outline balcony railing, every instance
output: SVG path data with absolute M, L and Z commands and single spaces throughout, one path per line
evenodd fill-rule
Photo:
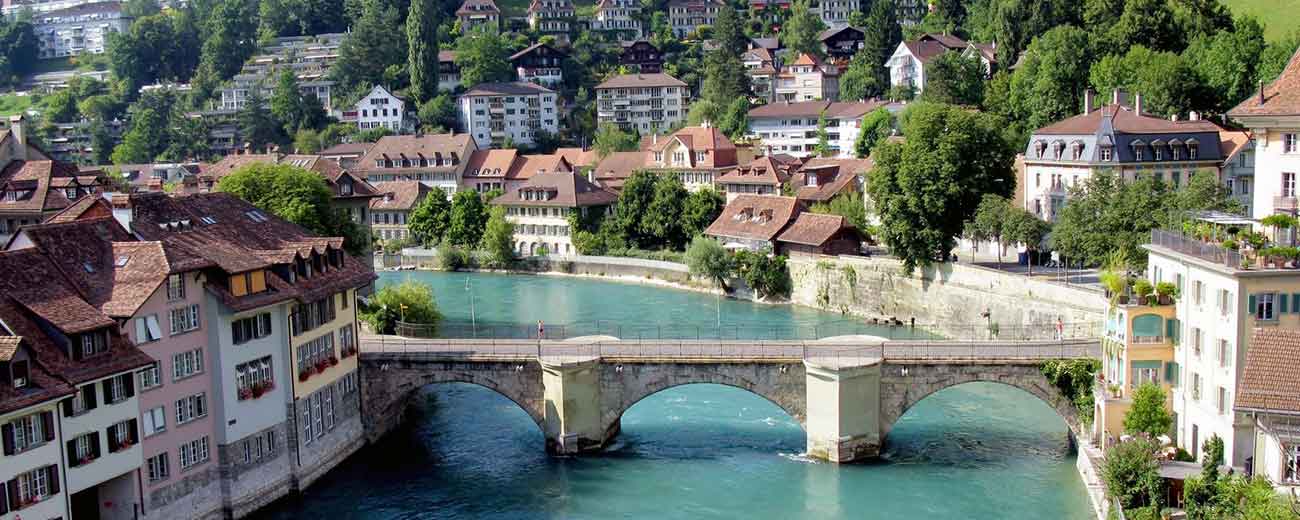
M 1212 244 L 1206 243 L 1196 239 L 1184 236 L 1180 233 L 1157 229 L 1152 231 L 1152 245 L 1163 247 L 1182 253 L 1231 268 L 1240 268 L 1242 256 L 1237 252 Z
M 1157 344 L 1166 342 L 1166 338 L 1163 336 L 1134 336 L 1131 341 L 1135 344 Z
M 1298 198 L 1294 196 L 1287 197 L 1283 196 L 1281 197 L 1273 197 L 1273 205 L 1275 210 L 1296 210 L 1300 205 L 1298 205 Z

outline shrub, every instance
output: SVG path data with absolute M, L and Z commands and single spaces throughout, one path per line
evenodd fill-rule
M 791 290 L 792 285 L 785 256 L 774 256 L 761 252 L 739 251 L 735 257 L 737 271 L 750 287 L 763 297 L 776 296 L 788 296 Z
M 1156 455 L 1159 448 L 1155 441 L 1143 438 L 1139 438 L 1120 443 L 1107 450 L 1101 469 L 1101 476 L 1106 486 L 1108 495 L 1119 500 L 1121 504 L 1126 510 L 1146 506 L 1159 506 L 1161 483 Z
M 458 247 L 445 242 L 438 248 L 438 260 L 440 268 L 447 271 L 454 271 L 462 268 L 466 266 L 468 261 L 466 252 Z
M 1142 299 L 1144 299 L 1153 292 L 1154 289 L 1152 283 L 1144 279 L 1140 279 L 1135 282 L 1133 287 L 1134 293 Z
M 443 319 L 436 305 L 432 287 L 426 283 L 409 280 L 396 284 L 390 284 L 378 290 L 368 306 L 360 310 L 360 316 L 377 334 L 393 334 L 397 320 L 403 320 L 407 323 L 435 326 Z
M 1133 404 L 1124 417 L 1123 424 L 1125 432 L 1132 434 L 1146 434 L 1153 438 L 1170 432 L 1173 424 L 1172 416 L 1165 408 L 1165 394 L 1161 387 L 1153 383 L 1148 382 L 1139 385 L 1132 395 Z
M 1165 281 L 1155 285 L 1155 292 L 1162 297 L 1168 297 L 1175 296 L 1177 292 L 1177 287 L 1174 283 Z

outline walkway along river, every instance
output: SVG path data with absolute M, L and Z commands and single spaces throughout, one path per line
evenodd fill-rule
M 567 458 L 548 458 L 540 447 L 542 434 L 521 408 L 487 389 L 463 384 L 428 386 L 414 403 L 416 417 L 400 429 L 346 462 L 296 500 L 280 503 L 261 515 L 266 518 L 595 518 L 626 517 L 685 518 L 1090 518 L 1087 501 L 1075 470 L 1064 423 L 1048 405 L 1018 389 L 987 383 L 971 383 L 935 393 L 912 408 L 892 431 L 881 463 L 842 466 L 811 462 L 800 455 L 805 439 L 796 422 L 770 402 L 741 390 L 711 385 L 689 385 L 666 390 L 637 403 L 624 416 L 620 438 L 601 455 Z M 450 320 L 468 321 L 470 291 L 475 295 L 475 318 L 534 325 L 538 318 L 555 324 L 597 318 L 633 323 L 657 321 L 707 325 L 716 318 L 715 299 L 702 294 L 568 278 L 440 273 L 384 273 L 381 283 L 412 276 L 434 284 L 440 307 Z M 811 328 L 840 321 L 840 316 L 796 308 L 722 301 L 723 323 L 760 325 L 778 323 Z

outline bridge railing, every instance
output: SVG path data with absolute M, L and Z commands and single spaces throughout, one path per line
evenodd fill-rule
M 394 336 L 364 336 L 361 341 L 363 355 L 397 359 L 482 359 L 527 360 L 554 358 L 588 359 L 593 358 L 646 360 L 795 360 L 830 361 L 891 359 L 896 360 L 1005 360 L 1097 357 L 1101 354 L 1097 340 L 959 342 L 955 341 L 923 340 L 879 342 L 870 343 L 736 340 L 638 340 L 571 342 L 555 342 L 547 340 L 465 340 L 406 338 Z
M 1004 327 L 996 324 L 932 324 L 890 323 L 860 319 L 844 319 L 829 322 L 801 325 L 726 324 L 721 326 L 622 322 L 605 320 L 556 324 L 544 323 L 540 331 L 537 324 L 449 321 L 434 326 L 397 322 L 395 333 L 400 336 L 415 338 L 530 340 L 542 339 L 553 340 L 593 336 L 609 336 L 625 340 L 718 340 L 809 341 L 838 336 L 868 335 L 893 340 L 943 339 L 980 341 L 993 340 L 1011 341 L 1091 338 L 1100 337 L 1101 326 L 1100 322 L 1078 322 L 1054 324 L 1036 324 Z

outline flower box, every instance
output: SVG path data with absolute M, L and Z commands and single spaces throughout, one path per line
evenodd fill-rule
M 266 392 L 263 386 L 259 384 L 255 384 L 251 389 L 251 396 L 254 398 L 259 398 Z
M 248 388 L 238 390 L 238 400 L 246 400 L 252 398 L 253 394 L 252 390 Z
M 339 359 L 338 358 L 334 356 L 330 356 L 329 360 L 329 364 L 332 366 L 338 365 L 339 361 Z
M 315 367 L 317 372 L 323 372 L 329 367 L 328 360 L 321 360 L 316 363 Z
M 311 370 L 310 369 L 299 372 L 299 382 L 303 382 L 307 381 L 312 374 Z

